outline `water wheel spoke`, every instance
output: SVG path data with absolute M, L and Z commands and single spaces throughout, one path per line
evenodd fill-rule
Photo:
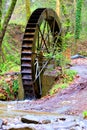
M 41 34 L 42 40 L 41 44 L 43 47 L 43 44 L 46 48 L 46 50 L 49 54 L 49 49 L 47 48 L 47 44 L 45 40 L 42 32 L 41 31 L 40 27 L 38 26 L 40 34 Z

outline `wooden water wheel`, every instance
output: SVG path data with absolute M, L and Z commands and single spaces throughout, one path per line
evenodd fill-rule
M 46 56 L 51 54 L 53 56 L 57 50 L 60 45 L 60 40 L 59 38 L 61 34 L 61 27 L 59 19 L 57 15 L 52 9 L 44 8 L 40 8 L 38 9 L 37 9 L 32 13 L 26 27 L 23 39 L 21 55 L 21 70 L 22 80 L 24 91 L 24 98 L 27 99 L 36 99 L 41 97 L 42 93 L 42 77 L 43 73 L 47 67 L 47 66 L 52 58 L 47 58 Z

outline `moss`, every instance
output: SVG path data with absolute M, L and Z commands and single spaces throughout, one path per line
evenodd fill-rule
M 2 93 L 0 93 L 0 100 L 6 100 L 6 96 Z

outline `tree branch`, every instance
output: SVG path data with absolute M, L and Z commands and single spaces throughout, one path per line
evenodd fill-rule
M 12 0 L 11 3 L 11 4 L 5 16 L 2 26 L 0 33 L 0 47 L 1 47 L 4 36 L 8 25 L 10 19 L 15 7 L 17 0 Z
M 3 31 L 5 29 L 6 30 L 8 23 L 14 10 L 17 0 L 12 0 L 11 4 L 8 10 L 4 19 L 3 26 Z

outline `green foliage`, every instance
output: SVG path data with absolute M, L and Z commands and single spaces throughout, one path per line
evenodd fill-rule
M 16 8 L 15 6 L 14 14 L 10 22 L 11 23 L 22 25 L 26 26 L 26 21 L 27 23 L 26 16 L 26 12 L 25 1 L 23 0 L 24 1 L 19 0 L 21 1 L 17 1 Z M 40 8 L 51 8 L 55 10 L 56 4 L 56 0 L 47 0 L 49 1 L 45 0 L 44 1 L 42 0 L 37 0 L 39 1 L 35 0 L 33 3 L 31 0 L 30 5 L 31 14 L 35 9 Z
M 0 75 L 2 75 L 9 71 L 14 71 L 12 72 L 17 71 L 21 70 L 20 69 L 20 66 L 16 66 L 18 65 L 16 64 L 15 63 L 12 59 L 12 62 L 10 58 L 6 56 L 7 60 L 6 58 L 6 62 L 0 64 Z M 16 61 L 15 57 L 12 56 L 12 58 Z M 10 57 L 11 57 L 11 56 L 10 55 Z
M 29 18 L 31 13 L 30 8 L 30 0 L 25 0 L 26 10 L 26 15 L 27 21 Z
M 71 63 L 70 62 L 70 60 L 67 56 L 66 53 L 67 49 L 71 47 L 70 40 L 73 36 L 73 34 L 69 32 L 68 31 L 65 35 L 61 36 L 62 41 L 61 39 L 62 43 L 61 49 L 62 47 L 61 51 L 58 52 L 60 53 L 56 52 L 54 56 L 54 57 L 58 67 L 58 64 L 60 66 L 62 70 L 62 74 L 64 74 L 66 70 L 65 67 L 66 69 L 67 64 Z
M 0 92 L 1 94 L 0 95 L 0 99 L 4 100 L 8 99 L 6 100 L 15 100 L 16 97 L 17 99 L 19 85 L 18 82 L 18 80 L 16 79 L 12 80 L 14 81 L 9 81 L 9 83 L 7 82 L 3 79 L 1 80 L 0 81 L 0 86 L 2 89 L 1 88 L 2 92 Z
M 7 61 L 3 63 L 0 64 L 0 75 L 2 75 L 9 71 L 14 71 L 12 72 L 16 71 L 19 71 L 20 70 L 20 66 L 16 66 L 18 65 L 16 64 L 11 61 L 9 60 L 11 59 L 7 59 Z
M 6 1 L 8 0 L 2 0 L 2 14 L 4 17 L 8 9 L 8 5 L 10 5 L 10 2 L 11 0 Z
M 61 89 L 64 89 L 68 87 L 68 84 L 66 83 L 61 83 L 59 84 L 55 84 L 49 92 L 50 95 L 52 95 L 56 93 Z
M 74 10 L 73 6 L 74 8 L 73 3 L 73 2 L 68 1 L 60 0 L 60 4 L 61 16 L 61 21 L 63 30 L 65 34 L 70 31 L 73 33 L 74 31 L 72 27 L 74 26 L 74 20 L 73 15 L 74 17 L 74 11 L 72 14 L 73 9 Z M 73 20 L 73 21 L 72 22 L 72 20 Z
M 8 71 L 8 66 L 7 68 L 8 64 L 4 63 L 1 63 L 0 66 L 0 75 L 2 75 L 6 72 Z
M 68 83 L 72 81 L 77 73 L 75 70 L 67 70 L 66 68 L 65 72 L 64 77 L 62 80 L 63 83 Z
M 4 79 L 4 78 L 0 80 L 0 87 L 4 89 L 8 87 L 9 85 L 8 84 Z
M 9 42 L 8 42 L 10 38 L 6 36 L 3 43 L 3 49 L 6 61 L 3 63 L 2 64 L 1 61 L 0 62 L 1 64 L 0 65 L 0 74 L 2 74 L 6 73 L 6 72 L 11 70 L 12 71 L 19 71 L 20 69 L 20 56 L 18 52 L 15 47 L 16 45 L 12 43 L 11 45 Z M 64 83 L 58 87 L 62 88 L 66 88 L 64 87 L 68 86 L 67 83 L 69 78 L 69 81 L 72 81 L 74 77 L 74 76 L 73 72 L 66 72 L 66 70 L 65 68 L 68 62 L 68 61 L 64 56 L 62 52 L 56 52 L 54 56 L 53 55 L 52 53 L 46 54 L 46 57 L 50 59 L 53 58 L 56 60 L 56 64 L 61 66 L 62 68 L 63 78 L 60 80 Z M 14 15 L 13 15 L 11 20 L 10 23 L 13 23 L 25 25 L 26 24 L 25 7 L 24 2 L 22 1 L 17 1 L 17 3 L 16 7 L 14 11 Z M 39 7 L 46 7 L 50 8 L 48 7 L 55 9 L 56 1 L 57 0 L 47 0 L 49 1 L 45 0 L 44 1 L 42 0 L 38 0 L 38 1 L 36 0 L 36 1 L 32 3 L 31 1 L 31 11 L 32 11 Z M 66 49 L 68 45 L 69 47 L 71 40 L 71 39 L 73 35 L 71 32 L 72 31 L 68 31 L 66 35 L 63 38 L 62 36 L 63 46 L 63 53 Z M 63 27 L 66 28 L 71 27 L 72 25 L 71 21 L 68 20 L 71 20 L 70 16 L 70 14 L 65 21 L 64 21 L 64 17 L 62 18 L 64 22 L 63 22 Z M 63 5 L 63 11 L 66 16 L 69 14 L 69 11 L 67 7 Z M 85 21 L 86 23 L 86 17 L 83 16 L 87 14 L 86 11 L 86 6 L 84 9 L 83 15 L 82 13 L 83 17 L 83 26 Z M 7 91 L 9 94 L 10 96 L 10 89 L 8 88 L 8 84 L 4 83 L 3 82 L 4 86 L 7 86 Z M 80 25 L 80 29 L 77 25 L 76 26 L 79 32 L 79 28 L 81 31 L 81 24 L 82 23 L 78 24 L 78 21 L 77 21 L 76 25 L 77 24 Z M 13 86 L 16 86 L 12 88 L 18 89 L 17 88 L 17 83 L 16 80 Z M 84 29 L 84 33 L 85 35 L 87 31 L 87 27 L 85 27 Z M 80 19 L 79 19 L 81 22 L 81 18 L 80 14 L 78 15 Z M 4 11 L 3 13 L 5 14 L 5 10 L 2 11 Z M 79 3 L 79 7 L 81 7 L 80 4 Z M 56 88 L 59 86 L 57 85 L 55 88 Z M 8 1 L 4 0 L 2 1 L 6 1 L 7 2 Z M 78 0 L 78 2 L 80 1 L 82 0 Z M 78 20 L 78 18 L 76 15 L 77 18 L 76 19 Z M 66 75 L 70 75 L 70 77 L 68 76 Z M 79 11 L 81 11 L 81 8 L 80 9 Z M 4 5 L 5 3 L 5 2 L 3 3 Z M 74 19 L 74 17 L 71 18 Z M 73 23 L 73 20 L 72 21 Z M 60 51 L 60 48 L 59 49 Z
M 56 47 L 56 50 L 54 54 L 52 50 L 50 53 L 46 53 L 45 56 L 46 58 L 50 59 L 54 59 L 55 60 L 55 64 L 56 66 L 60 66 L 62 70 L 61 73 L 64 74 L 66 70 L 65 67 L 66 69 L 67 64 L 71 63 L 70 62 L 70 58 L 69 60 L 65 54 L 66 50 L 67 52 L 67 48 L 70 48 L 70 43 L 68 43 L 70 39 L 73 35 L 73 33 L 72 35 L 70 32 L 66 33 L 66 35 L 62 36 L 61 37 L 62 41 L 61 39 L 62 43 L 60 47 L 58 47 L 60 46 Z
M 87 0 L 83 1 L 82 7 L 81 20 L 81 25 L 80 38 L 79 40 L 83 41 L 87 40 L 87 21 L 86 23 L 87 17 L 87 1 L 85 1 Z
M 86 111 L 82 111 L 84 112 L 82 113 L 84 118 L 87 118 L 87 110 L 84 110 Z
M 26 17 L 26 11 L 25 4 L 21 1 L 17 1 L 17 2 L 16 6 L 14 10 L 14 14 L 12 18 L 9 23 L 11 24 L 15 24 L 19 25 L 26 26 L 27 22 Z M 22 12 L 22 13 L 21 14 L 21 12 Z
M 18 93 L 18 89 L 19 85 L 18 87 L 19 83 L 18 85 L 18 80 L 14 80 L 12 86 L 11 87 L 9 86 L 5 88 L 5 89 L 7 93 L 7 98 L 11 100 L 13 99 L 14 101 L 15 97 L 15 95 L 16 97 Z
M 1 59 L 1 56 L 0 59 L 0 75 L 2 75 L 7 72 L 10 71 L 19 71 L 20 69 L 20 53 L 19 48 L 16 47 L 15 49 L 15 43 L 16 42 L 12 41 L 12 37 L 11 36 L 9 37 L 10 36 L 6 33 L 3 43 L 2 47 L 3 53 L 4 58 L 5 56 L 5 59 L 4 63 Z M 13 42 L 14 43 L 9 43 L 9 42 Z
M 83 0 L 77 0 L 76 9 L 76 19 L 75 32 L 75 39 L 79 39 L 80 35 L 81 27 L 81 16 L 82 6 Z
M 38 0 L 33 1 L 35 2 L 31 2 L 31 7 L 32 5 L 31 11 L 35 10 L 37 8 L 50 8 L 55 9 L 56 5 L 56 0 L 43 0 L 45 1 L 41 0 L 36 1 Z
M 12 89 L 11 87 L 7 87 L 6 91 L 8 95 L 8 99 L 11 100 L 15 100 L 16 97 L 17 99 L 19 85 L 18 82 L 18 80 L 14 80 L 12 85 Z
M 14 94 L 15 93 L 17 93 L 18 92 L 18 88 L 19 84 L 18 85 L 18 80 L 17 79 L 13 81 L 13 86 L 12 86 Z
M 6 100 L 6 96 L 2 93 L 0 93 L 0 100 Z
M 3 0 L 0 1 L 0 28 L 1 28 L 1 33 L 3 34 L 1 38 L 2 41 L 3 41 L 4 35 L 5 35 L 6 29 L 10 20 L 11 16 L 12 15 L 13 11 L 16 4 L 16 3 L 17 0 L 11 1 L 10 0 L 9 1 Z M 2 43 L 0 43 L 1 45 Z M 9 6 L 8 5 L 9 5 Z M 8 6 L 8 7 L 7 7 Z M 1 35 L 1 34 L 0 34 Z
M 52 95 L 57 92 L 60 87 L 60 85 L 56 84 L 56 86 L 55 84 L 49 92 L 50 95 Z

